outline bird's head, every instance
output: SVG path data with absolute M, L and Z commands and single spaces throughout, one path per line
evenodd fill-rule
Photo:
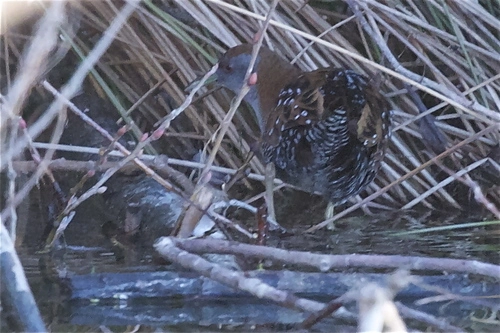
M 222 86 L 236 93 L 240 91 L 243 85 L 245 76 L 251 61 L 252 45 L 248 44 L 242 44 L 228 50 L 219 60 L 219 64 L 216 76 L 217 82 Z M 261 59 L 261 54 L 258 54 L 254 67 L 258 70 Z
M 248 93 L 245 97 L 245 101 L 249 103 L 254 110 L 260 126 L 262 130 L 269 113 L 274 109 L 280 89 L 293 78 L 295 78 L 299 73 L 298 69 L 274 52 L 265 47 L 261 47 L 257 56 L 252 73 L 256 73 L 256 83 L 251 85 Z M 219 60 L 219 66 L 215 76 L 218 83 L 222 86 L 236 93 L 240 91 L 243 86 L 246 73 L 250 64 L 252 56 L 253 45 L 249 44 L 242 44 L 228 50 Z

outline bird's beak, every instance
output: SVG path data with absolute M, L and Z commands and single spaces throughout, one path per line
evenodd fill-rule
M 190 93 L 199 83 L 201 80 L 203 76 L 200 76 L 197 78 L 189 84 L 188 84 L 184 90 L 186 93 Z M 215 73 L 212 75 L 205 81 L 203 86 L 206 86 L 215 82 L 217 82 L 217 74 Z

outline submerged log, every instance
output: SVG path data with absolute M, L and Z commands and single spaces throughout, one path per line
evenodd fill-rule
M 177 272 L 166 271 L 158 272 L 102 273 L 98 274 L 78 275 L 69 278 L 68 285 L 71 292 L 70 299 L 114 299 L 122 297 L 126 299 L 139 298 L 157 298 L 183 296 L 214 297 L 238 297 L 249 296 L 244 292 L 232 289 L 210 279 L 191 272 Z M 244 273 L 248 278 L 255 277 L 274 287 L 307 297 L 331 299 L 339 296 L 351 289 L 369 282 L 384 284 L 387 278 L 387 274 L 361 273 L 314 273 L 284 271 L 252 271 Z M 476 283 L 465 275 L 457 274 L 426 276 L 420 277 L 421 283 L 445 290 L 457 295 L 475 297 L 497 294 L 500 292 L 498 284 L 484 282 Z M 423 289 L 414 285 L 410 285 L 398 294 L 398 298 L 409 299 L 416 299 L 433 296 L 436 292 Z

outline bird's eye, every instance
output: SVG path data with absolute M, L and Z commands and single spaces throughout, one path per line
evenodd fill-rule
M 228 72 L 232 72 L 233 68 L 230 64 L 227 64 L 224 66 L 224 70 Z

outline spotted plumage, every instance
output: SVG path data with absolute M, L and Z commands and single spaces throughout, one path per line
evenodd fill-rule
M 348 69 L 329 68 L 303 73 L 268 49 L 264 48 L 260 51 L 254 70 L 257 74 L 257 84 L 251 88 L 245 99 L 252 107 L 261 127 L 260 156 L 265 163 L 274 162 L 278 176 L 283 180 L 310 192 L 319 192 L 328 200 L 338 204 L 359 193 L 373 180 L 381 164 L 390 132 L 390 119 L 387 103 L 369 79 Z M 243 78 L 249 63 L 252 45 L 244 44 L 229 50 L 220 60 L 220 68 L 217 73 L 219 82 L 224 86 L 236 92 L 241 88 Z

